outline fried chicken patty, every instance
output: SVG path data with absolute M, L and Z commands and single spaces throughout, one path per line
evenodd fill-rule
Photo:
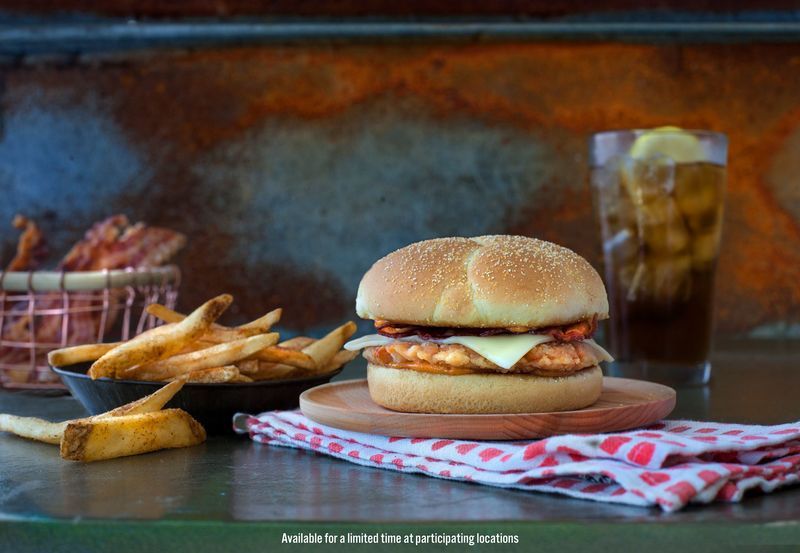
M 369 362 L 390 367 L 451 373 L 484 372 L 521 373 L 543 376 L 561 376 L 571 374 L 598 364 L 601 360 L 594 349 L 581 342 L 548 342 L 537 346 L 532 349 L 510 369 L 500 367 L 469 348 L 458 344 L 443 344 L 432 342 L 415 343 L 398 341 L 382 346 L 365 348 L 364 356 Z

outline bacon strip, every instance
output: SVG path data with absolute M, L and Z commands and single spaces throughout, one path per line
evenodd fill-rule
M 518 334 L 522 333 L 537 334 L 547 334 L 559 341 L 566 342 L 577 341 L 591 338 L 597 328 L 597 315 L 591 318 L 567 325 L 539 328 L 516 327 L 512 328 L 467 328 L 433 327 L 410 325 L 397 326 L 388 321 L 382 320 L 376 320 L 375 325 L 378 333 L 387 337 L 400 338 L 415 335 L 424 340 L 430 340 L 441 339 L 453 336 L 490 336 L 506 334 Z
M 554 327 L 545 331 L 557 341 L 567 342 L 588 339 L 592 337 L 597 328 L 597 317 L 596 315 L 591 319 L 582 321 L 563 327 Z
M 44 236 L 38 227 L 35 222 L 19 214 L 14 217 L 12 224 L 15 228 L 23 231 L 19 237 L 16 254 L 7 266 L 5 271 L 23 271 L 35 269 L 46 253 L 46 244 Z
M 169 229 L 147 226 L 142 223 L 131 225 L 125 215 L 115 215 L 95 224 L 85 235 L 67 254 L 58 266 L 61 270 L 72 271 L 84 271 L 106 269 L 118 269 L 130 267 L 143 268 L 161 265 L 171 258 L 185 243 L 185 236 Z

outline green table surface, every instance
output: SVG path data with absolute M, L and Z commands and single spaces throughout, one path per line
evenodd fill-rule
M 518 536 L 519 546 L 536 546 L 527 550 L 584 551 L 587 544 L 605 548 L 647 544 L 652 549 L 703 545 L 704 551 L 773 546 L 779 550 L 800 546 L 800 487 L 748 497 L 741 503 L 691 507 L 668 515 L 657 509 L 627 507 L 437 479 L 363 467 L 309 452 L 260 445 L 238 436 L 212 437 L 201 446 L 89 464 L 61 461 L 56 447 L 0 434 L 0 548 L 16 551 L 61 551 L 146 550 L 203 551 L 298 550 L 298 546 L 280 543 L 284 533 L 390 532 L 399 534 L 500 532 Z M 678 404 L 671 417 L 766 424 L 800 420 L 800 349 L 786 344 L 731 344 L 714 357 L 714 379 L 709 387 L 678 390 Z M 69 396 L 51 397 L 19 392 L 0 392 L 0 411 L 58 420 L 84 415 L 82 407 Z M 339 378 L 362 377 L 363 364 L 354 363 Z M 379 550 L 389 546 L 350 545 L 346 547 Z M 494 545 L 468 550 L 497 549 Z

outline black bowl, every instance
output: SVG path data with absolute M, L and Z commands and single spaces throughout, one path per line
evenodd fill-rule
M 298 407 L 300 394 L 310 388 L 330 381 L 332 377 L 341 372 L 341 368 L 333 372 L 322 375 L 292 379 L 260 381 L 251 383 L 227 383 L 213 384 L 187 383 L 165 407 L 184 409 L 201 423 L 209 434 L 220 434 L 232 432 L 232 416 L 238 412 L 256 414 L 271 410 L 292 409 Z M 163 387 L 166 383 L 102 378 L 94 380 L 85 374 L 92 363 L 85 363 L 53 369 L 72 393 L 92 415 L 99 414 L 144 397 Z

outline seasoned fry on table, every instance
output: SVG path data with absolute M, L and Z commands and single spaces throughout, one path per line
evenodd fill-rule
M 18 436 L 52 444 L 59 444 L 63 435 L 64 430 L 70 421 L 52 422 L 32 417 L 22 417 L 6 414 L 0 414 L 0 430 L 12 433 Z M 97 419 L 125 416 L 159 411 L 184 385 L 184 381 L 175 381 L 161 388 L 154 393 L 135 401 L 98 415 L 88 418 Z
M 113 417 L 138 414 L 153 412 L 160 410 L 179 392 L 184 385 L 185 381 L 174 381 L 164 386 L 155 392 L 138 400 L 116 408 L 105 413 L 95 416 L 97 418 Z
M 95 361 L 88 373 L 93 379 L 106 376 L 117 377 L 126 369 L 138 365 L 166 358 L 178 352 L 188 343 L 196 340 L 201 337 L 232 302 L 232 296 L 224 294 L 208 301 L 180 322 L 170 326 L 155 328 L 164 329 L 157 333 L 144 333 L 111 350 Z
M 202 426 L 186 412 L 179 409 L 168 409 L 147 413 L 117 417 L 81 419 L 67 422 L 60 444 L 61 457 L 70 460 L 89 462 L 139 454 L 167 448 L 186 447 L 202 443 L 206 438 L 206 433 Z
M 65 427 L 68 422 L 52 422 L 37 418 L 31 417 L 23 417 L 7 414 L 0 414 L 0 431 L 9 432 L 21 437 L 52 444 L 59 444 Z

